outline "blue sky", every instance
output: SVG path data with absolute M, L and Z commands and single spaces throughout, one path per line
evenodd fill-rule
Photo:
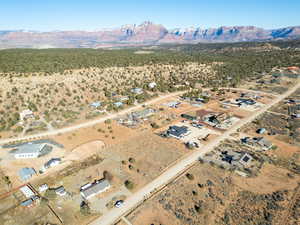
M 138 24 L 147 20 L 164 25 L 168 28 L 196 26 L 204 28 L 237 25 L 253 25 L 265 28 L 276 28 L 290 26 L 300 25 L 300 0 L 171 0 L 140 0 L 138 1 L 128 0 L 24 0 L 0 0 L 0 30 L 13 29 L 22 29 L 48 31 L 51 30 L 95 30 L 103 28 L 108 28 L 117 27 L 124 24 Z

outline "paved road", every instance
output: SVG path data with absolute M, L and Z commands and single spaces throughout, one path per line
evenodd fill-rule
M 182 94 L 183 92 L 176 92 L 169 94 L 161 96 L 160 96 L 147 102 L 139 104 L 135 106 L 128 108 L 116 113 L 112 114 L 93 120 L 89 121 L 76 125 L 64 128 L 48 131 L 42 133 L 20 137 L 4 139 L 0 140 L 0 145 L 2 145 L 10 142 L 27 140 L 30 139 L 36 139 L 43 138 L 48 136 L 52 136 L 64 133 L 71 132 L 78 129 L 92 126 L 97 124 L 103 122 L 108 119 L 114 119 L 122 115 L 124 115 L 133 111 L 141 109 L 143 105 L 150 105 L 162 100 Z
M 163 187 L 170 182 L 186 169 L 188 168 L 200 158 L 220 144 L 223 141 L 228 138 L 240 128 L 248 123 L 252 121 L 257 117 L 269 109 L 274 105 L 278 103 L 293 93 L 296 89 L 300 87 L 299 81 L 294 87 L 290 89 L 284 94 L 280 95 L 269 104 L 265 106 L 259 110 L 255 112 L 249 117 L 241 120 L 230 129 L 226 131 L 223 135 L 218 137 L 212 142 L 207 144 L 207 145 L 183 159 L 173 166 L 171 167 L 154 180 L 135 193 L 126 200 L 121 208 L 115 208 L 110 211 L 94 221 L 89 225 L 110 225 L 115 223 L 123 216 L 124 216 L 141 203 L 152 195 L 152 193 L 159 189 Z

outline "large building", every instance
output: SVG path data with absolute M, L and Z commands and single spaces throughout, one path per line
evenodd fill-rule
M 82 186 L 80 192 L 81 194 L 84 199 L 88 199 L 107 190 L 109 189 L 111 185 L 110 185 L 109 181 L 105 179 L 101 179 L 93 183 L 89 183 L 89 184 Z
M 36 158 L 49 152 L 52 150 L 52 147 L 44 143 L 42 144 L 38 144 L 26 143 L 28 144 L 21 145 L 16 149 L 12 151 L 13 154 L 16 159 L 32 158 Z

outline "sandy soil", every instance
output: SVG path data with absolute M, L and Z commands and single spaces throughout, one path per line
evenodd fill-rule
M 263 194 L 285 189 L 288 190 L 292 190 L 296 187 L 300 177 L 298 175 L 294 178 L 290 178 L 287 176 L 288 170 L 281 168 L 275 166 L 270 164 L 266 164 L 260 171 L 259 175 L 257 177 L 245 179 L 241 177 L 235 176 L 233 178 L 236 185 L 245 190 L 252 191 L 250 192 L 256 193 Z

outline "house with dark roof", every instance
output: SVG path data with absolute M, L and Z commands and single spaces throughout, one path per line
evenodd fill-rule
M 189 134 L 190 132 L 188 128 L 189 127 L 183 126 L 177 126 L 173 125 L 175 126 L 170 126 L 166 133 L 167 133 L 168 136 L 173 137 L 179 139 Z

